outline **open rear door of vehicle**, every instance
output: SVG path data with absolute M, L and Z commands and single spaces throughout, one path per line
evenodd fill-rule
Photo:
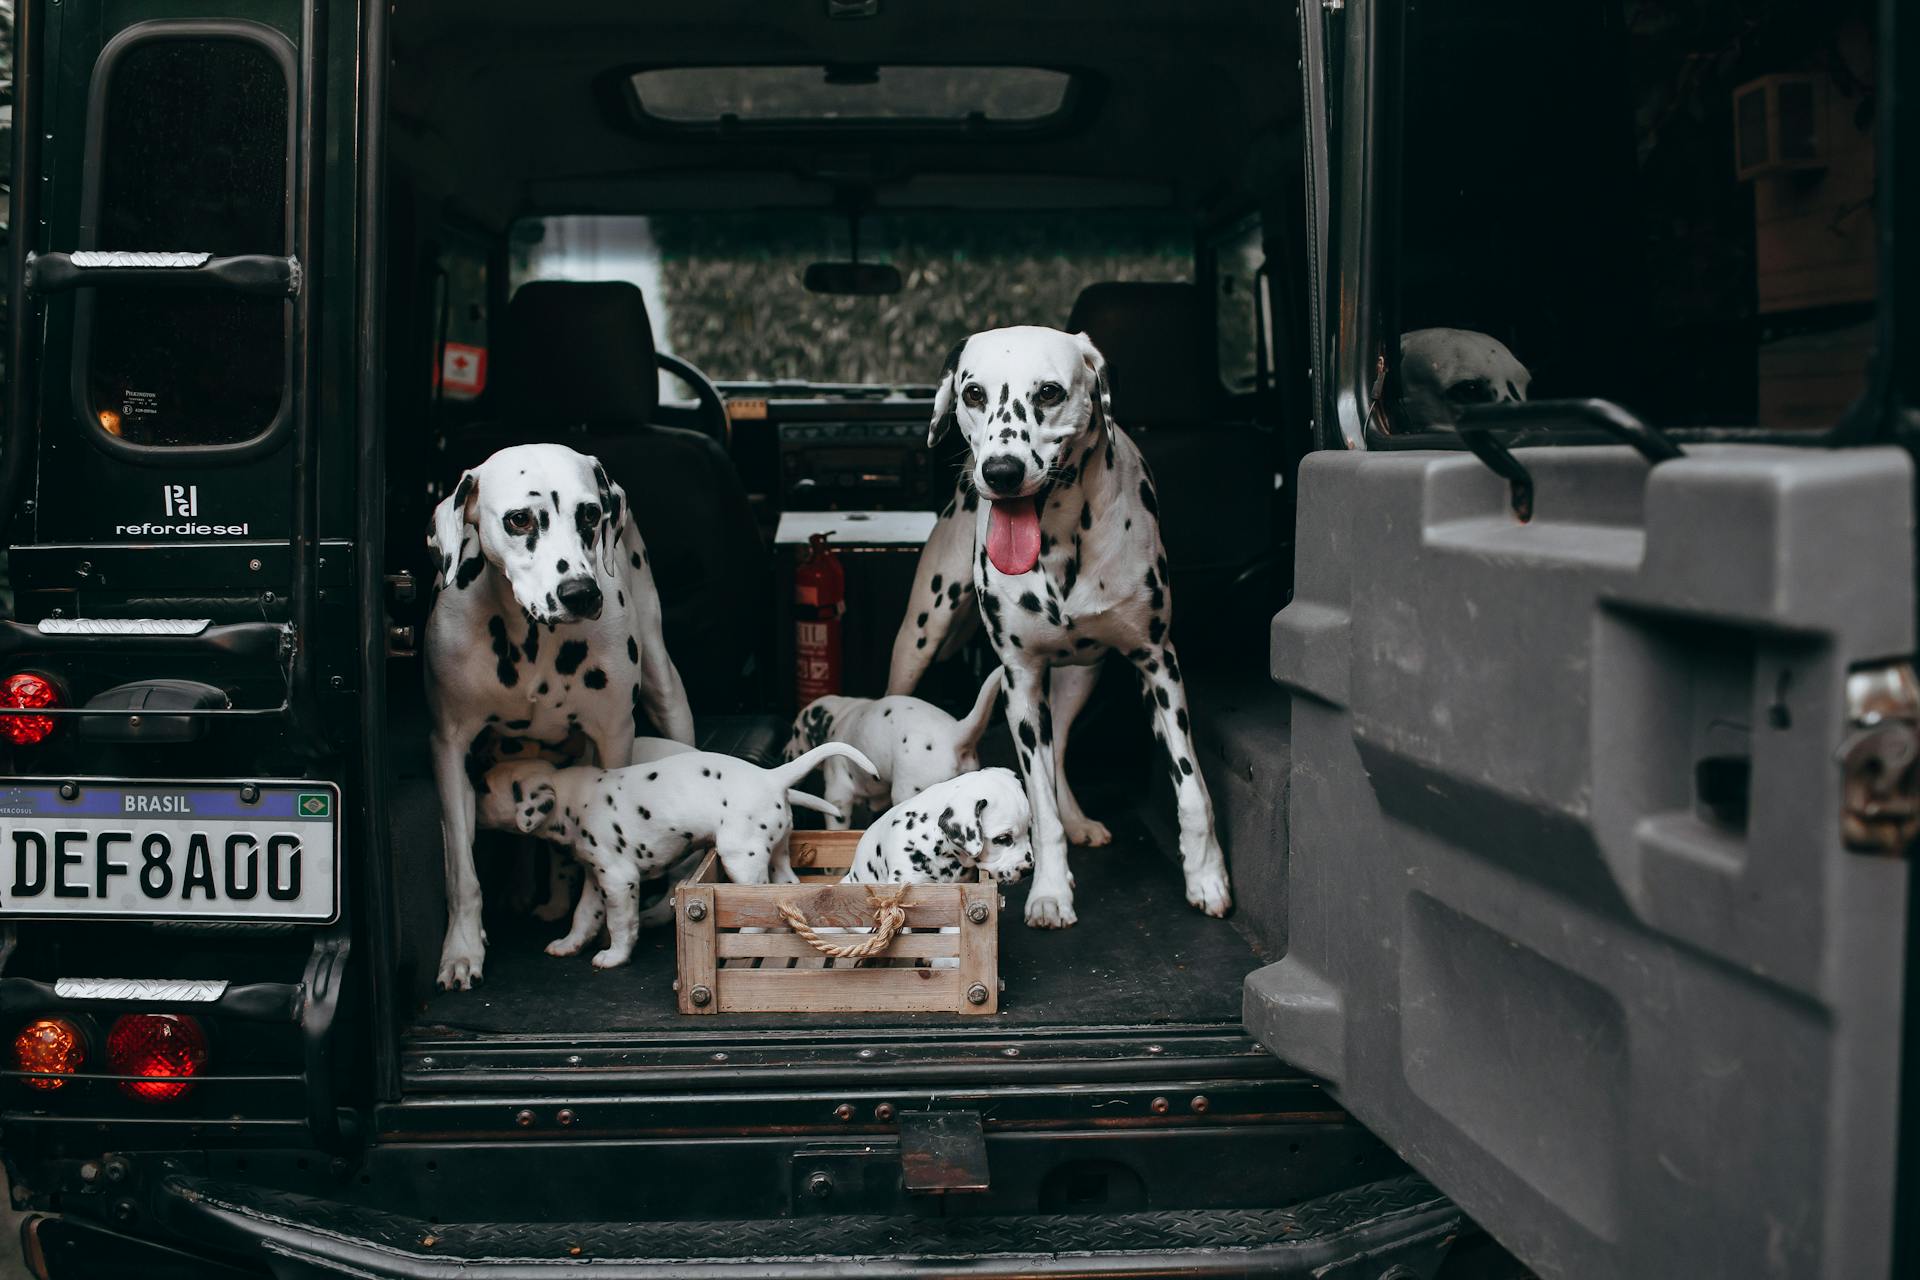
M 1703 444 L 1652 467 L 1628 447 L 1549 447 L 1517 451 L 1534 482 L 1531 520 L 1517 518 L 1508 485 L 1468 452 L 1319 452 L 1301 467 L 1297 596 L 1273 625 L 1273 676 L 1292 692 L 1290 951 L 1247 982 L 1247 1024 L 1280 1058 L 1325 1077 L 1340 1100 L 1542 1276 L 1884 1276 L 1889 1265 L 1905 918 L 1913 816 L 1914 480 L 1909 455 L 1892 447 L 1840 451 Z

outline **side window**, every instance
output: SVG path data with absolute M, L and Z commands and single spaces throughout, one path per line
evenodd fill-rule
M 1832 428 L 1864 389 L 1875 299 L 1874 5 L 1868 0 L 1783 0 L 1758 6 L 1699 0 L 1573 0 L 1546 6 L 1522 0 L 1421 0 L 1394 35 L 1404 68 L 1379 207 L 1398 229 L 1384 238 L 1375 276 L 1388 292 L 1382 341 L 1392 431 L 1446 427 L 1470 405 L 1504 399 L 1610 398 L 1659 426 Z
M 111 41 L 96 64 L 90 106 L 81 249 L 284 256 L 291 252 L 292 52 L 274 33 L 237 25 L 209 35 L 201 23 L 185 30 L 150 23 Z M 80 291 L 76 305 L 74 408 L 90 428 L 129 444 L 145 446 L 233 445 L 261 437 L 286 416 L 291 306 L 285 299 L 212 289 L 104 286 Z
M 449 247 L 440 254 L 436 317 L 439 357 L 435 375 L 437 396 L 444 401 L 463 402 L 477 399 L 486 390 L 488 365 L 488 274 L 485 253 L 462 247 Z
M 1260 390 L 1271 368 L 1270 333 L 1262 224 L 1257 215 L 1234 227 L 1213 245 L 1216 281 L 1215 308 L 1219 374 L 1224 387 L 1234 395 Z

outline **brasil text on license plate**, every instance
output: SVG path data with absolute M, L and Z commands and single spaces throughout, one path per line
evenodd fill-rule
M 0 779 L 0 918 L 70 917 L 330 922 L 338 914 L 338 791 L 331 784 L 307 781 L 254 783 L 164 782 L 103 779 Z

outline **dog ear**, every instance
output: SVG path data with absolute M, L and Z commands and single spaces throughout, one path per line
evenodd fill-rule
M 989 805 L 989 800 L 982 798 L 976 802 L 973 815 L 973 822 L 969 830 L 971 837 L 967 845 L 969 853 L 977 860 L 983 859 L 986 853 L 987 841 L 984 824 L 984 815 Z
M 972 710 L 960 723 L 957 746 L 964 748 L 975 748 L 992 720 L 992 715 L 1004 681 L 1004 668 L 995 668 L 981 687 Z
M 454 490 L 435 507 L 428 542 L 436 554 L 438 563 L 437 585 L 443 588 L 453 580 L 455 567 L 462 548 L 465 529 L 471 524 L 479 483 L 475 473 L 470 470 L 463 473 Z
M 618 574 L 620 562 L 620 543 L 627 516 L 627 498 L 623 488 L 611 479 L 601 463 L 596 458 L 593 462 L 593 473 L 597 486 L 602 514 L 598 552 L 603 573 L 610 578 Z
M 1095 391 L 1093 402 L 1099 420 L 1095 425 L 1101 425 L 1111 417 L 1111 396 L 1106 359 L 1084 331 L 1073 335 L 1080 348 L 1084 364 L 1094 379 Z
M 953 420 L 953 405 L 958 390 L 956 384 L 958 376 L 960 358 L 967 344 L 966 339 L 952 347 L 945 361 L 934 399 L 933 410 L 928 433 L 928 446 L 933 447 Z

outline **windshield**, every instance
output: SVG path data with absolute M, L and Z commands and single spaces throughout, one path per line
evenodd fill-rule
M 849 256 L 849 221 L 831 214 L 672 214 L 645 216 L 570 216 L 523 220 L 513 229 L 511 289 L 534 279 L 630 280 L 645 294 L 657 345 L 720 381 L 924 385 L 934 382 L 950 347 L 970 333 L 1012 324 L 1064 325 L 1081 289 L 1096 282 L 1193 279 L 1192 235 L 1185 221 L 1162 214 L 1057 212 L 1010 214 L 904 214 L 862 218 L 859 227 L 859 259 L 897 266 L 903 282 L 900 292 L 880 297 L 809 294 L 800 283 L 808 263 Z

